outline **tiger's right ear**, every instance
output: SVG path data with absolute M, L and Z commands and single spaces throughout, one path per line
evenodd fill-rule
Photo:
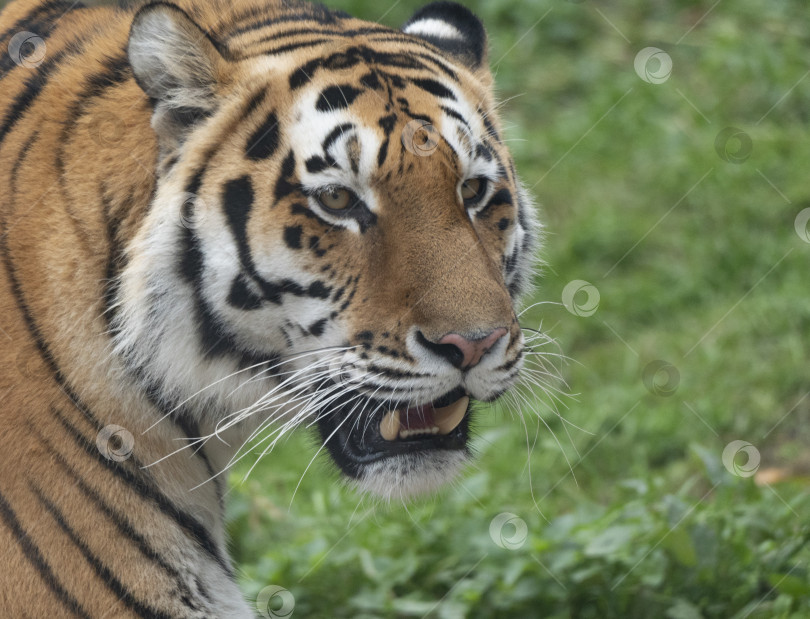
M 216 111 L 218 104 L 218 93 L 227 74 L 227 62 L 212 39 L 180 8 L 167 3 L 152 3 L 141 8 L 135 16 L 131 27 L 128 45 L 128 58 L 137 82 L 153 103 L 152 125 L 159 138 L 161 149 L 171 150 L 181 145 L 190 129 Z

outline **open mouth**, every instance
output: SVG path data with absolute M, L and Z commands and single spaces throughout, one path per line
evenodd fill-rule
M 361 474 L 363 466 L 401 454 L 415 454 L 437 450 L 466 450 L 468 439 L 470 397 L 461 389 L 456 389 L 428 404 L 414 405 L 404 402 L 395 404 L 379 402 L 368 399 L 358 406 L 358 397 L 351 398 L 318 421 L 320 434 L 335 462 L 350 476 L 356 477 Z

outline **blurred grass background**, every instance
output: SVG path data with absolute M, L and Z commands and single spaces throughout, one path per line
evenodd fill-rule
M 318 447 L 303 431 L 265 458 L 245 481 L 246 468 L 233 474 L 228 517 L 234 554 L 245 593 L 253 599 L 268 585 L 283 586 L 295 595 L 295 617 L 610 617 L 690 619 L 717 617 L 810 617 L 810 419 L 808 245 L 794 227 L 810 203 L 810 31 L 805 0 L 663 1 L 464 0 L 487 24 L 507 136 L 522 176 L 538 200 L 548 236 L 543 256 L 548 263 L 527 306 L 543 302 L 523 314 L 524 325 L 549 332 L 572 361 L 561 369 L 572 394 L 554 413 L 544 395 L 524 390 L 523 425 L 511 400 L 480 411 L 475 445 L 480 457 L 463 480 L 438 497 L 405 507 L 380 505 L 344 489 L 322 455 L 301 479 Z M 401 25 L 423 1 L 327 0 L 327 5 L 393 26 Z M 634 70 L 635 55 L 650 45 L 664 50 L 672 60 L 672 74 L 660 84 L 644 82 Z M 592 315 L 575 315 L 561 304 L 567 284 L 582 279 L 597 289 L 600 303 Z M 726 450 L 732 440 L 752 443 L 754 461 Z M 502 513 L 510 520 L 500 531 L 491 524 Z M 582 307 L 587 295 L 582 290 L 569 302 Z
M 461 483 L 434 499 L 412 506 L 380 506 L 339 487 L 327 462 L 319 457 L 289 500 L 317 448 L 303 433 L 266 458 L 245 482 L 234 474 L 230 518 L 233 546 L 248 596 L 269 585 L 284 586 L 296 596 L 295 616 L 310 617 L 750 617 L 810 617 L 810 499 L 808 495 L 810 420 L 808 245 L 793 228 L 797 215 L 810 206 L 810 75 L 810 33 L 806 2 L 797 0 L 774 3 L 658 1 L 465 0 L 486 22 L 508 139 L 522 176 L 537 198 L 549 234 L 543 254 L 548 265 L 529 304 L 546 301 L 523 315 L 525 326 L 547 329 L 573 361 L 562 369 L 573 397 L 554 415 L 541 394 L 524 402 L 525 429 L 509 401 L 479 414 L 478 462 Z M 396 27 L 423 3 L 415 1 L 329 0 L 327 5 Z M 635 54 L 649 45 L 663 49 L 672 59 L 671 77 L 659 85 L 642 81 L 634 69 Z M 756 478 L 735 476 L 722 463 L 724 448 L 735 439 L 752 443 L 762 458 Z M 601 300 L 593 316 L 576 316 L 560 304 L 567 283 L 583 279 L 597 288 Z M 499 547 L 490 536 L 490 523 L 500 513 L 512 513 L 526 523 L 527 540 L 516 550 Z M 717 136 L 729 126 L 744 133 L 727 141 Z M 503 535 L 521 537 L 516 522 L 504 526 Z M 667 362 L 655 377 L 650 362 Z M 744 453 L 733 464 L 745 468 Z

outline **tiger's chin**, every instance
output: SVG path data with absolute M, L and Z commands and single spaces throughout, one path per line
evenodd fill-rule
M 355 396 L 319 419 L 318 429 L 332 459 L 356 489 L 389 500 L 405 500 L 435 492 L 459 475 L 470 458 L 468 445 L 471 408 L 470 397 L 462 390 L 457 388 L 431 403 L 415 405 L 409 403 L 383 404 Z M 355 414 L 360 409 L 375 412 Z

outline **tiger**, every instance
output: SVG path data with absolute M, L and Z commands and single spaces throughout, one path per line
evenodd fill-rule
M 384 502 L 433 493 L 459 475 L 469 460 L 473 402 L 492 402 L 515 386 L 530 354 L 516 309 L 533 282 L 542 233 L 532 200 L 518 177 L 498 113 L 485 27 L 469 8 L 450 2 L 428 3 L 397 30 L 300 0 L 180 0 L 87 7 L 71 0 L 13 0 L 0 14 L 0 245 L 0 461 L 0 615 L 12 617 L 252 617 L 252 606 L 241 593 L 228 549 L 224 515 L 227 473 L 245 454 L 264 455 L 291 430 L 309 432 L 345 483 Z

